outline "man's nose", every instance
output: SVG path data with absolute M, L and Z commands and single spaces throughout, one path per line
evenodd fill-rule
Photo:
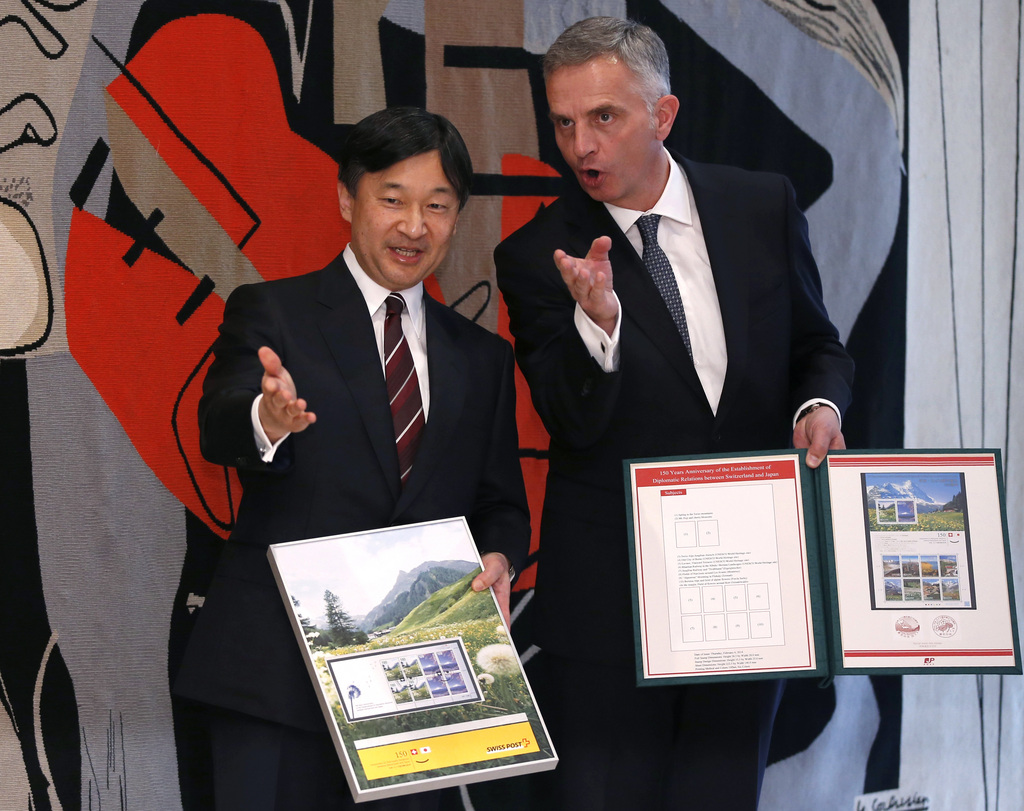
M 414 206 L 409 208 L 401 220 L 400 227 L 402 232 L 407 235 L 415 238 L 420 236 L 426 231 L 426 222 L 423 213 L 419 208 Z
M 594 151 L 594 141 L 588 127 L 578 126 L 574 129 L 573 144 L 574 154 L 581 159 Z

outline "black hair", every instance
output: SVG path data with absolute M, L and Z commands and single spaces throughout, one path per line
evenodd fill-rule
M 385 108 L 364 118 L 352 128 L 342 144 L 338 158 L 339 167 L 338 178 L 354 197 L 360 179 L 366 172 L 379 172 L 405 159 L 436 150 L 439 154 L 443 172 L 458 196 L 461 210 L 469 199 L 473 170 L 468 150 L 460 133 L 448 119 L 420 108 L 403 106 Z

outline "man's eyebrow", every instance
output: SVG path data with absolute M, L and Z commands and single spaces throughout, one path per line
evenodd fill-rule
M 383 184 L 383 191 L 396 190 L 401 191 L 406 189 L 405 185 L 398 181 L 385 181 Z M 453 187 L 446 185 L 442 185 L 433 189 L 430 193 L 435 194 L 444 194 L 453 196 L 457 196 Z
M 606 113 L 616 113 L 620 112 L 622 108 L 618 105 L 608 103 L 593 108 L 585 112 L 584 117 L 591 118 Z M 552 122 L 556 123 L 562 120 L 569 119 L 569 116 L 561 115 L 554 111 L 549 110 L 548 117 Z

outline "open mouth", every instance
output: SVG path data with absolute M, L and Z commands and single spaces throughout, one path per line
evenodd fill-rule
M 398 247 L 393 247 L 392 250 L 400 256 L 407 258 L 413 258 L 417 256 L 421 251 L 414 249 Z

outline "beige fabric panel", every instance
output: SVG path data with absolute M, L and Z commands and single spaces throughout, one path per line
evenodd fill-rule
M 495 3 L 484 0 L 425 0 L 425 41 L 428 108 L 449 118 L 459 128 L 470 150 L 476 174 L 501 174 L 502 156 L 511 152 L 538 158 L 539 150 L 534 112 L 528 76 L 525 70 L 444 67 L 444 51 L 446 45 L 508 47 L 523 47 L 523 8 L 521 3 Z M 496 332 L 498 298 L 490 255 L 501 236 L 501 199 L 474 197 L 460 219 L 458 236 L 450 258 L 437 275 L 447 302 L 455 301 L 480 280 L 488 280 L 493 286 L 491 302 L 479 323 Z
M 40 20 L 37 4 L 0 0 L 0 72 L 0 145 L 0 196 L 24 211 L 5 205 L 0 207 L 0 350 L 31 345 L 44 335 L 48 307 L 53 306 L 53 326 L 43 345 L 30 351 L 32 357 L 67 352 L 61 275 L 54 235 L 54 176 L 67 119 L 81 76 L 97 2 L 86 2 L 74 8 L 49 8 Z M 50 288 L 48 296 L 42 268 L 48 269 Z M 35 235 L 42 244 L 42 256 Z
M 167 165 L 148 139 L 110 96 L 105 94 L 109 135 L 114 166 L 126 192 L 145 217 L 158 207 L 165 217 L 156 227 L 156 231 L 169 248 L 199 277 L 206 275 L 212 279 L 219 295 L 224 299 L 237 285 L 262 281 L 261 275 L 217 221 Z
M 354 124 L 366 116 L 386 106 L 385 93 L 378 27 L 380 18 L 388 5 L 388 0 L 334 0 L 334 123 L 339 124 Z
M 500 230 L 502 197 L 472 197 L 460 216 L 457 232 L 445 261 L 436 273 L 444 295 L 445 302 L 451 305 L 468 293 L 475 284 L 482 281 L 489 282 L 490 300 L 477 322 L 492 332 L 497 332 L 497 312 L 498 290 L 494 280 L 492 256 L 493 250 L 500 238 Z M 472 292 L 455 309 L 467 318 L 474 318 L 487 300 L 487 291 L 481 288 Z
M 51 302 L 47 289 L 43 258 L 37 238 L 30 222 L 20 210 L 6 204 L 0 206 L 0 290 L 4 291 L 0 299 L 0 350 L 10 351 L 18 347 L 26 347 L 39 341 L 44 335 L 48 320 L 48 307 Z

